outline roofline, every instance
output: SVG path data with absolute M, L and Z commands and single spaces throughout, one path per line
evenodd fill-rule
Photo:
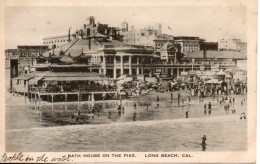
M 21 47 L 49 47 L 46 45 L 19 45 L 18 44 L 17 49 Z
M 198 40 L 202 39 L 197 36 L 174 36 L 174 38 L 173 36 L 174 40 L 189 40 L 189 38 L 195 39 Z
M 47 39 L 51 39 L 64 37 L 68 37 L 68 35 L 58 35 L 56 36 L 44 37 L 43 40 Z

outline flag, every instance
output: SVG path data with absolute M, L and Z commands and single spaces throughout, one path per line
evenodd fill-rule
M 171 27 L 169 26 L 168 25 L 168 29 L 172 31 Z

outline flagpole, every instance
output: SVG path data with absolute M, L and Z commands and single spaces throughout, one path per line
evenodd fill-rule
M 168 25 L 168 30 L 171 31 L 170 34 L 171 35 L 173 36 L 173 32 L 171 27 Z

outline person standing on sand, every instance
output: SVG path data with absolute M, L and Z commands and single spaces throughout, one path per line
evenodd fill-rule
M 208 110 L 209 115 L 211 115 L 211 109 Z
M 121 114 L 121 110 L 118 110 L 118 115 L 120 118 Z
M 100 107 L 98 105 L 97 110 L 97 114 L 99 117 L 100 113 Z
M 124 108 L 125 110 L 124 106 L 122 106 L 121 111 L 124 116 Z
M 135 110 L 137 106 L 135 102 L 133 106 L 134 108 Z
M 185 115 L 186 113 L 186 118 L 188 118 L 188 108 L 186 108 Z
M 206 149 L 206 141 L 207 139 L 205 134 L 202 138 L 202 151 L 205 151 Z
M 204 107 L 204 113 L 206 116 L 207 108 L 207 104 L 205 104 Z
M 208 110 L 210 116 L 211 114 L 211 102 L 209 102 L 208 106 Z
M 209 102 L 208 107 L 208 109 L 211 109 L 211 102 Z
M 133 121 L 136 121 L 136 115 L 137 115 L 136 111 L 134 111 L 133 116 Z
M 109 111 L 108 114 L 108 118 L 111 119 L 111 111 Z

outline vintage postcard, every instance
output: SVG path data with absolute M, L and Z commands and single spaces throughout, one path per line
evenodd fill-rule
M 0 163 L 31 163 L 124 162 L 159 163 L 256 163 L 256 100 L 257 0 L 216 0 L 212 1 L 198 0 L 189 0 L 184 2 L 164 0 L 158 1 L 137 1 L 101 0 L 75 1 L 63 0 L 59 1 L 45 0 L 38 1 L 31 0 L 13 1 L 1 1 L 1 51 L 1 87 L 1 140 Z

